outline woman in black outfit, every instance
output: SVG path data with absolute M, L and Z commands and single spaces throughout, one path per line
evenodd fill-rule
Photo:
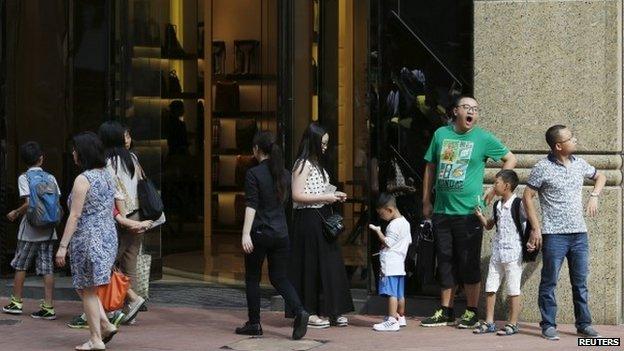
M 311 313 L 308 326 L 312 328 L 326 328 L 330 326 L 347 326 L 348 320 L 343 314 L 354 310 L 346 272 L 339 243 L 334 240 L 327 240 L 323 233 L 323 219 L 332 214 L 331 203 L 346 201 L 347 195 L 336 190 L 330 183 L 329 175 L 323 165 L 323 158 L 329 142 L 329 136 L 322 127 L 313 122 L 306 130 L 302 138 L 293 170 L 293 183 L 292 188 L 294 213 L 294 222 L 291 273 L 291 280 L 301 299 L 306 310 Z M 319 317 L 326 316 L 329 320 Z
M 263 131 L 255 135 L 253 142 L 253 152 L 260 165 L 250 169 L 246 174 L 245 189 L 246 210 L 242 235 L 242 246 L 245 253 L 245 264 L 246 274 L 245 279 L 249 321 L 242 327 L 236 329 L 236 334 L 253 335 L 262 335 L 262 329 L 260 323 L 260 289 L 261 271 L 265 255 L 268 259 L 269 275 L 271 283 L 283 297 L 287 305 L 291 308 L 290 313 L 295 315 L 292 338 L 296 340 L 300 339 L 306 334 L 309 315 L 305 310 L 294 288 L 288 280 L 289 240 L 284 204 L 288 197 L 290 190 L 290 174 L 284 167 L 281 149 L 275 142 L 274 136 L 269 131 Z

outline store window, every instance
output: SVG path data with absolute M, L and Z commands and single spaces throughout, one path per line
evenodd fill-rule
M 401 212 L 409 221 L 414 233 L 422 219 L 422 180 L 425 163 L 423 157 L 435 130 L 448 122 L 447 113 L 452 96 L 461 93 L 472 94 L 472 1 L 428 0 L 396 1 L 371 0 L 369 84 L 371 125 L 372 182 L 374 191 L 399 190 L 397 201 Z M 406 292 L 410 294 L 438 294 L 434 276 L 433 241 L 424 241 L 414 260 L 407 261 L 408 278 Z M 371 264 L 374 273 L 379 271 L 379 259 L 372 255 Z M 379 249 L 378 242 L 371 239 L 371 254 Z M 375 213 L 371 212 L 371 219 L 376 222 Z

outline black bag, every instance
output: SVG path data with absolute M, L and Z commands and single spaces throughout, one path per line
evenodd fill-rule
M 520 207 L 522 204 L 522 200 L 519 198 L 515 198 L 512 204 L 511 214 L 515 225 L 518 232 L 520 236 L 522 249 L 522 262 L 533 262 L 536 260 L 539 250 L 535 250 L 531 252 L 528 251 L 527 245 L 530 235 L 532 228 L 530 221 L 526 220 L 526 226 L 523 231 L 522 224 L 520 218 Z M 500 199 L 494 203 L 493 208 L 493 216 L 495 221 L 498 222 L 497 206 L 500 201 Z
M 137 187 L 138 196 L 140 213 L 142 220 L 156 220 L 160 218 L 164 209 L 164 205 L 158 192 L 153 184 L 146 176 L 142 168 L 141 169 L 141 179 L 139 179 Z
M 162 50 L 163 57 L 170 57 L 185 58 L 186 54 L 177 38 L 176 30 L 176 26 L 174 24 L 168 23 L 165 28 L 165 40 Z
M 168 86 L 167 93 L 170 94 L 181 94 L 182 90 L 179 79 L 175 70 L 171 70 L 168 75 Z
M 327 241 L 331 242 L 335 241 L 340 234 L 345 231 L 345 227 L 343 222 L 343 218 L 340 214 L 334 213 L 332 208 L 332 214 L 328 217 L 324 217 L 318 209 L 315 209 L 321 218 L 323 222 L 323 233 Z

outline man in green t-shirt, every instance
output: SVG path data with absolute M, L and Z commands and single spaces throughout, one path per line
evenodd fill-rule
M 423 184 L 423 214 L 425 218 L 431 218 L 436 237 L 437 269 L 438 280 L 441 286 L 441 307 L 430 317 L 422 321 L 421 325 L 427 327 L 447 325 L 455 325 L 453 306 L 455 289 L 459 284 L 463 284 L 467 299 L 467 307 L 458 324 L 458 328 L 473 328 L 478 324 L 477 311 L 481 283 L 480 259 L 483 228 L 478 218 L 474 215 L 475 207 L 482 204 L 483 181 L 486 159 L 504 160 L 503 169 L 512 169 L 516 163 L 516 157 L 492 134 L 477 126 L 479 108 L 476 100 L 468 96 L 460 96 L 453 101 L 453 124 L 437 129 L 425 157 L 427 162 Z M 491 190 L 485 197 L 485 203 L 490 203 L 494 194 Z M 431 204 L 432 185 L 435 187 L 435 206 Z

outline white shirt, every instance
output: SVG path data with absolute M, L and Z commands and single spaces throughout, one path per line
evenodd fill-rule
M 380 252 L 381 271 L 384 276 L 401 276 L 406 274 L 404 264 L 409 246 L 412 242 L 410 226 L 409 222 L 403 217 L 399 217 L 390 222 L 386 229 L 385 237 L 385 242 L 386 246 Z
M 521 240 L 512 216 L 512 206 L 514 199 L 517 197 L 514 193 L 504 204 L 502 200 L 498 202 L 496 210 L 498 219 L 496 234 L 492 239 L 492 254 L 491 259 L 493 262 L 504 263 L 517 261 L 522 256 L 522 245 Z M 522 204 L 520 207 L 520 221 L 524 229 L 526 226 L 526 215 Z
M 132 177 L 120 157 L 116 157 L 115 168 L 111 159 L 107 159 L 107 163 L 106 170 L 112 175 L 116 185 L 115 199 L 122 200 L 124 201 L 124 212 L 127 214 L 139 209 L 138 196 L 138 176 L 140 169 L 135 155 L 131 154 L 134 164 L 135 171 Z

